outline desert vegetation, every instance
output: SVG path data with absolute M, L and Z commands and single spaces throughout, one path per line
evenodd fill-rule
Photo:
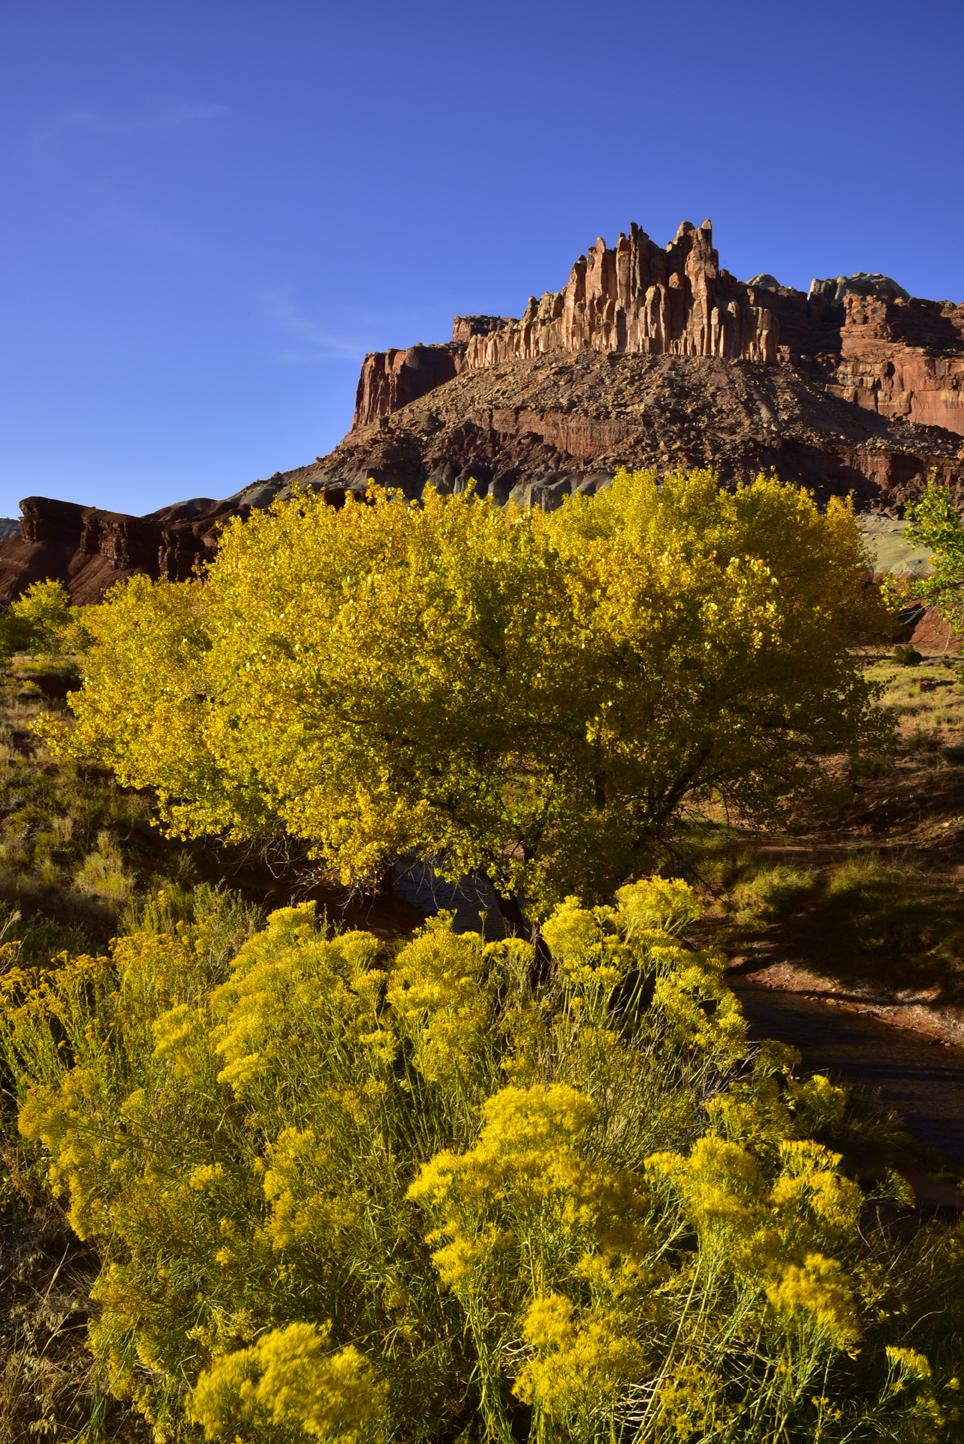
M 950 986 L 960 959 L 957 890 L 878 846 L 819 865 L 772 855 L 760 841 L 843 825 L 876 786 L 945 782 L 957 769 L 956 667 L 868 650 L 892 611 L 864 582 L 865 556 L 851 511 L 768 479 L 725 493 L 711 473 L 619 476 L 611 490 L 548 515 L 430 493 L 419 507 L 387 494 L 338 511 L 307 495 L 230 526 L 205 578 L 173 585 L 134 578 L 78 619 L 50 583 L 15 605 L 6 628 L 10 716 L 40 713 L 29 676 L 76 670 L 83 687 L 8 736 L 0 1028 L 6 1106 L 3 1223 L 13 1244 L 0 1438 L 287 1441 L 666 1441 L 949 1441 L 956 1437 L 964 1323 L 960 1227 L 921 1216 L 898 1166 L 909 1141 L 835 1081 L 802 1075 L 793 1049 L 750 1042 L 724 968 L 740 937 L 807 926 L 851 937 L 871 968 L 930 967 Z M 445 875 L 485 874 L 503 899 L 508 935 L 456 934 L 447 915 L 372 932 L 306 901 L 280 908 L 209 861 L 288 836 L 313 882 L 377 889 L 399 856 L 423 856 Z
M 135 578 L 94 611 L 74 729 L 55 719 L 37 729 L 60 757 L 99 757 L 124 784 L 155 789 L 163 822 L 175 835 L 250 838 L 277 828 L 301 838 L 345 882 L 370 882 L 403 851 L 434 857 L 447 876 L 485 873 L 508 904 L 521 889 L 536 916 L 574 890 L 587 900 L 606 901 L 620 880 L 643 869 L 658 842 L 688 809 L 710 796 L 756 819 L 784 820 L 823 795 L 827 780 L 820 756 L 883 745 L 890 730 L 853 645 L 886 618 L 877 593 L 864 587 L 865 551 L 850 508 L 834 500 L 822 514 L 807 493 L 764 477 L 734 493 L 721 490 L 712 471 L 664 477 L 622 472 L 599 498 L 574 497 L 559 513 L 499 509 L 492 501 L 429 494 L 421 507 L 373 488 L 370 506 L 335 510 L 313 495 L 229 525 L 203 582 L 174 584 Z
M 109 1391 L 132 1398 L 161 1438 L 198 1426 L 208 1437 L 461 1438 L 776 1438 L 939 1437 L 959 1340 L 956 1232 L 894 1228 L 908 1185 L 891 1173 L 866 1192 L 844 1173 L 832 1142 L 846 1096 L 823 1079 L 794 1080 L 791 1053 L 775 1044 L 751 1049 L 717 954 L 682 947 L 676 935 L 703 910 L 686 883 L 659 880 L 625 887 L 612 907 L 587 910 L 568 899 L 543 924 L 557 970 L 534 984 L 531 943 L 454 936 L 443 918 L 386 957 L 372 935 L 318 933 L 311 905 L 277 912 L 231 956 L 247 925 L 243 916 L 126 935 L 103 958 L 73 958 L 47 974 L 7 973 L 2 1047 L 18 1088 L 21 1132 L 47 1186 L 69 1198 L 71 1226 L 103 1251 L 90 1344 Z M 919 1325 L 904 1343 L 909 1313 Z

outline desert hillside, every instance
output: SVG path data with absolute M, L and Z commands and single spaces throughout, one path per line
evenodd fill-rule
M 661 248 L 635 225 L 611 248 L 601 239 L 577 260 L 563 289 L 528 300 L 521 317 L 456 316 L 451 341 L 371 353 L 362 363 L 353 425 L 337 448 L 309 464 L 244 487 L 225 501 L 196 497 L 139 518 L 34 496 L 23 501 L 21 533 L 0 541 L 0 600 L 9 599 L 43 576 L 60 577 L 76 602 L 96 601 L 114 581 L 137 572 L 179 580 L 216 552 L 218 527 L 226 518 L 288 495 L 295 484 L 322 490 L 334 506 L 362 493 L 371 480 L 418 497 L 428 483 L 443 491 L 462 491 L 471 479 L 497 501 L 556 508 L 571 491 L 594 492 L 622 466 L 665 473 L 679 467 L 714 466 L 727 484 L 770 470 L 813 490 L 819 500 L 852 493 L 861 512 L 897 517 L 932 473 L 958 492 L 964 482 L 964 305 L 913 298 L 896 281 L 876 273 L 814 280 L 808 293 L 784 286 L 767 273 L 742 283 L 720 266 L 709 222 L 698 228 L 685 221 L 673 241 Z

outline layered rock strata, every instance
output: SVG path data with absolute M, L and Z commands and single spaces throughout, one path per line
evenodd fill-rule
M 303 487 L 320 490 L 333 506 L 362 497 L 371 481 L 418 498 L 428 483 L 445 492 L 461 492 L 471 484 L 497 501 L 554 508 L 573 492 L 591 493 L 608 482 L 619 465 L 665 472 L 675 467 L 714 466 L 728 484 L 767 470 L 810 487 L 823 502 L 832 494 L 853 494 L 860 510 L 896 516 L 933 473 L 964 501 L 964 306 L 912 298 L 894 280 L 876 273 L 814 281 L 808 294 L 782 285 L 768 272 L 741 283 L 720 267 L 708 221 L 699 229 L 685 222 L 669 247 L 659 248 L 636 225 L 611 249 L 601 240 L 575 263 L 565 288 L 530 301 L 522 318 L 470 315 L 455 317 L 452 342 L 370 354 L 362 366 L 353 428 L 328 457 L 245 488 L 224 502 L 199 498 L 138 518 L 33 497 L 23 503 L 22 534 L 0 541 L 0 602 L 45 576 L 61 576 L 77 602 L 96 601 L 113 582 L 138 572 L 179 580 L 214 554 L 221 522 Z
M 353 427 L 365 427 L 463 373 L 545 355 L 592 351 L 620 355 L 716 357 L 734 362 L 801 367 L 833 394 L 882 414 L 964 433 L 964 306 L 911 298 L 894 280 L 876 273 L 814 281 L 808 293 L 783 286 L 766 272 L 743 284 L 720 266 L 709 220 L 698 228 L 684 221 L 672 243 L 662 249 L 634 224 L 612 249 L 601 238 L 575 263 L 564 289 L 529 300 L 521 319 L 481 316 L 455 317 L 451 344 L 371 354 L 362 363 Z
M 35 496 L 21 502 L 22 519 L 18 534 L 0 542 L 0 602 L 18 595 L 34 582 L 53 576 L 63 580 L 76 604 L 96 603 L 115 582 L 141 572 L 155 579 L 183 580 L 216 552 L 219 525 L 234 515 L 246 516 L 258 501 L 254 487 L 250 498 L 218 501 L 202 497 L 138 517 Z M 263 505 L 272 499 L 280 487 L 267 483 L 260 494 Z M 336 505 L 345 499 L 333 487 L 329 497 Z

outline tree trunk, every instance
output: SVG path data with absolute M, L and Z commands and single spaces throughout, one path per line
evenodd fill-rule
M 395 870 L 396 862 L 393 858 L 381 866 L 375 889 L 374 904 L 390 912 L 395 912 Z
M 529 981 L 533 987 L 546 982 L 551 977 L 555 967 L 552 956 L 538 927 L 527 919 L 516 896 L 497 893 L 506 926 L 506 936 L 517 936 L 531 942 L 534 950 L 533 960 L 529 974 Z

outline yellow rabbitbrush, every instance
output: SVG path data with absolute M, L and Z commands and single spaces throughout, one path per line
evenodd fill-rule
M 206 1437 L 262 1444 L 307 1437 L 333 1444 L 514 1444 L 613 1444 L 872 1444 L 950 1444 L 964 1328 L 964 1254 L 959 1230 L 896 1230 L 848 1176 L 829 1143 L 847 1100 L 827 1079 L 794 1080 L 790 1050 L 749 1044 L 719 956 L 686 948 L 677 934 L 700 909 L 686 885 L 659 879 L 622 888 L 613 907 L 582 908 L 572 897 L 545 922 L 558 969 L 534 986 L 529 944 L 453 934 L 442 917 L 390 957 L 368 933 L 319 934 L 309 905 L 279 912 L 227 962 L 216 917 L 117 939 L 110 958 L 65 960 L 45 974 L 8 973 L 0 982 L 0 1050 L 19 1102 L 20 1128 L 40 1178 L 64 1194 L 73 1225 L 103 1256 L 90 1341 L 112 1392 L 136 1399 L 160 1441 Z M 906 1205 L 906 1184 L 894 1178 L 878 1194 Z
M 555 514 L 499 509 L 488 500 L 427 494 L 423 507 L 373 488 L 368 506 L 331 507 L 310 495 L 229 524 L 204 580 L 176 584 L 132 578 L 92 612 L 82 691 L 74 695 L 75 729 L 47 718 L 38 728 L 57 754 L 100 759 L 126 784 L 156 788 L 163 823 L 175 833 L 249 838 L 276 828 L 303 839 L 346 882 L 373 878 L 403 851 L 436 858 L 449 876 L 486 873 L 505 899 L 522 890 L 541 916 L 569 890 L 597 900 L 644 867 L 653 843 L 688 805 L 711 796 L 760 819 L 785 817 L 813 797 L 824 781 L 818 755 L 880 743 L 887 729 L 851 647 L 884 617 L 864 583 L 867 560 L 851 509 L 835 499 L 821 513 L 808 493 L 770 478 L 728 493 L 710 471 L 666 476 L 624 472 L 596 499 L 572 498 Z

